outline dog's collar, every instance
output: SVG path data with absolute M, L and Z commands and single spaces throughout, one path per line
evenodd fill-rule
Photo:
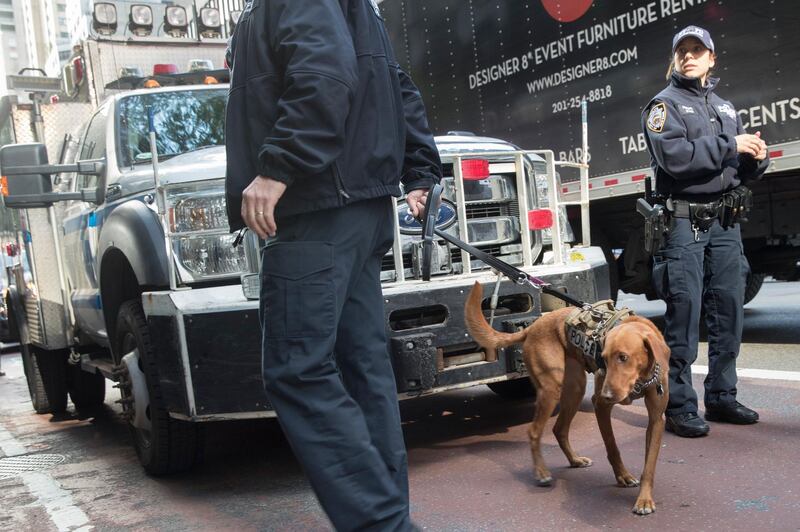
M 639 397 L 643 394 L 644 390 L 656 383 L 657 383 L 657 393 L 660 397 L 664 393 L 662 385 L 660 381 L 660 366 L 657 361 L 654 366 L 653 373 L 649 379 L 642 381 L 644 380 L 639 379 L 635 382 L 630 395 L 632 397 Z

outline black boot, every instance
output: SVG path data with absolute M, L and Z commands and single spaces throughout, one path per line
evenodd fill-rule
M 667 416 L 665 426 L 666 430 L 674 433 L 679 436 L 690 438 L 704 436 L 709 433 L 710 428 L 708 424 L 703 421 L 696 413 L 684 413 L 671 416 Z
M 714 405 L 706 405 L 705 420 L 712 421 L 725 422 L 735 424 L 752 424 L 757 422 L 759 418 L 759 414 L 753 410 L 748 408 L 737 401 L 730 403 L 721 403 Z

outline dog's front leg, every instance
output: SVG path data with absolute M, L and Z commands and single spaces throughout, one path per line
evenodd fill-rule
M 595 382 L 595 393 L 592 399 L 596 418 L 606 449 L 608 459 L 614 472 L 617 483 L 623 487 L 634 487 L 639 485 L 639 480 L 629 473 L 622 461 L 620 453 L 616 443 L 611 422 L 611 411 L 613 404 L 602 398 L 599 394 L 603 384 L 603 377 L 597 376 Z
M 647 408 L 649 420 L 646 435 L 646 448 L 645 463 L 642 475 L 640 491 L 632 512 L 642 515 L 646 515 L 655 511 L 655 504 L 653 498 L 654 475 L 665 425 L 664 414 L 667 402 L 667 394 L 658 395 L 654 388 L 650 388 L 645 395 L 645 403 Z

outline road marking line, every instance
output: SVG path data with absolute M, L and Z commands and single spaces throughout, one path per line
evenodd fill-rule
M 800 381 L 800 372 L 794 371 L 769 370 L 763 369 L 753 369 L 744 368 L 736 370 L 737 376 L 742 377 L 771 380 Z M 708 366 L 692 365 L 692 373 L 703 374 L 708 374 Z
M 53 522 L 60 531 L 73 531 L 89 523 L 89 518 L 79 507 L 75 506 L 70 493 L 61 488 L 60 484 L 48 474 L 44 472 L 25 472 L 20 475 L 31 493 L 37 497 L 37 503 L 44 507 Z M 88 530 L 94 527 L 88 527 L 81 530 Z
M 45 508 L 52 521 L 60 532 L 74 532 L 91 530 L 95 527 L 90 525 L 86 526 L 90 519 L 79 507 L 75 505 L 70 493 L 62 488 L 60 484 L 50 474 L 40 471 L 30 471 L 19 474 L 27 486 L 31 494 L 37 497 L 37 503 Z M 0 424 L 0 448 L 6 456 L 13 456 L 29 454 L 23 445 Z
M 19 442 L 15 440 L 11 433 L 6 430 L 0 425 L 0 449 L 6 457 L 21 455 L 27 454 L 27 450 Z

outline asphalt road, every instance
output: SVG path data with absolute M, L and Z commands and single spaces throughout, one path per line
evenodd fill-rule
M 569 469 L 550 431 L 546 431 L 542 450 L 556 480 L 552 487 L 540 488 L 533 483 L 526 432 L 532 409 L 532 401 L 503 401 L 483 386 L 400 403 L 409 452 L 412 516 L 423 529 L 449 531 L 646 529 L 705 530 L 800 530 L 800 465 L 796 459 L 800 431 L 800 283 L 768 283 L 746 310 L 744 342 L 740 359 L 739 400 L 762 413 L 759 424 L 742 427 L 713 423 L 710 436 L 695 441 L 665 435 L 656 474 L 656 513 L 642 518 L 630 512 L 637 490 L 616 487 L 591 410 L 589 391 L 573 424 L 572 441 L 577 450 L 595 461 L 588 469 Z M 157 479 L 145 476 L 138 463 L 112 392 L 107 395 L 106 408 L 94 417 L 36 415 L 32 412 L 18 353 L 4 353 L 0 381 L 0 530 L 170 530 L 326 530 L 330 528 L 275 421 L 217 423 L 206 427 L 206 457 L 204 463 L 190 473 Z M 641 402 L 614 409 L 614 426 L 623 458 L 631 472 L 639 474 L 643 462 L 646 413 Z M 657 320 L 664 306 L 624 295 L 619 302 Z M 702 344 L 698 370 L 706 363 Z M 696 388 L 702 388 L 702 375 L 697 375 Z

